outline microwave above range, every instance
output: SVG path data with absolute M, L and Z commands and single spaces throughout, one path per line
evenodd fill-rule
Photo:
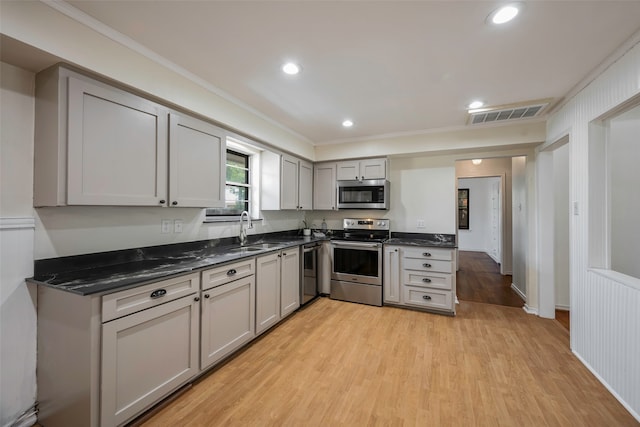
M 390 184 L 388 180 L 380 179 L 374 180 L 346 180 L 337 182 L 337 205 L 338 209 L 380 209 L 384 210 L 389 209 L 389 192 Z

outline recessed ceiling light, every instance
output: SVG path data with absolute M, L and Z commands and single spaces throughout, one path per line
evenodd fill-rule
M 289 63 L 285 63 L 282 67 L 282 71 L 287 74 L 291 75 L 295 75 L 299 73 L 301 69 L 299 65 L 292 62 L 287 62 Z
M 482 163 L 482 159 L 472 159 L 471 161 L 473 165 L 480 165 Z
M 342 124 L 343 127 L 347 127 L 348 128 L 353 126 L 354 124 L 353 120 L 347 119 L 343 121 Z
M 501 7 L 492 12 L 489 16 L 489 21 L 494 24 L 503 24 L 508 22 L 515 18 L 518 14 L 522 5 L 516 3 L 512 3 Z
M 468 105 L 468 109 L 475 109 L 480 108 L 485 104 L 481 101 L 473 101 Z

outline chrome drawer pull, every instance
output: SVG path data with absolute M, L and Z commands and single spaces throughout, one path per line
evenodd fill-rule
M 427 300 L 431 300 L 431 296 L 427 295 L 423 295 L 423 299 Z
M 423 266 L 423 267 L 428 268 L 432 267 L 430 266 L 432 265 L 428 263 L 424 263 Z
M 427 278 L 423 278 L 422 281 L 426 283 L 431 283 L 431 279 Z
M 425 251 L 422 255 L 426 257 L 431 257 L 431 253 L 426 252 Z
M 230 269 L 227 273 L 227 276 L 232 276 L 236 274 L 238 272 L 234 269 Z
M 154 291 L 150 294 L 150 298 L 155 299 L 155 298 L 159 298 L 166 295 L 167 293 L 168 292 L 164 289 L 159 289 Z

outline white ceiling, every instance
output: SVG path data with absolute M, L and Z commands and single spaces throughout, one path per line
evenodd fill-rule
M 473 99 L 482 99 L 491 106 L 543 98 L 553 98 L 557 103 L 614 51 L 640 29 L 640 1 L 529 1 L 517 19 L 501 27 L 486 25 L 485 18 L 502 2 L 488 1 L 154 1 L 145 0 L 103 1 L 69 0 L 69 4 L 210 83 L 234 99 L 258 111 L 317 144 L 354 140 L 385 134 L 408 133 L 465 126 L 467 119 L 465 107 Z M 284 60 L 295 60 L 303 66 L 303 72 L 296 77 L 285 76 L 279 69 Z M 339 124 L 347 117 L 355 120 L 354 128 L 345 129 Z

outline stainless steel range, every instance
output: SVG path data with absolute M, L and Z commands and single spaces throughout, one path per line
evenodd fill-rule
M 389 219 L 355 218 L 348 218 L 343 220 L 343 237 L 332 241 L 332 263 L 330 297 L 335 299 L 378 306 L 382 306 L 382 243 L 389 238 Z

